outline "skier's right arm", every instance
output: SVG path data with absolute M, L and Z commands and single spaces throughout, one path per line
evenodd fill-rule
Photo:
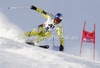
M 49 13 L 48 13 L 45 11 L 41 9 L 34 6 L 29 7 L 33 10 L 34 10 L 40 13 L 45 17 L 48 18 L 53 17 L 53 15 Z

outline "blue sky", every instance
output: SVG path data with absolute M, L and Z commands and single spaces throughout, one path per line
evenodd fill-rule
M 20 28 L 25 32 L 27 32 L 33 30 L 33 28 L 37 26 L 42 23 L 44 23 L 47 19 L 40 14 L 32 10 L 28 9 L 21 9 L 9 10 L 8 7 L 30 7 L 31 5 L 35 5 L 36 7 L 41 8 L 50 13 L 54 14 L 54 15 L 59 12 L 63 14 L 63 19 L 62 24 L 64 31 L 64 35 L 66 36 L 70 35 L 68 36 L 77 36 L 78 38 L 78 40 L 65 40 L 65 46 L 66 52 L 73 54 L 73 52 L 71 52 L 71 50 L 76 51 L 76 52 L 78 56 L 78 52 L 80 48 L 82 32 L 84 23 L 85 20 L 86 22 L 86 30 L 92 32 L 94 27 L 94 24 L 96 24 L 96 49 L 99 54 L 100 45 L 99 47 L 100 43 L 99 41 L 100 37 L 100 30 L 99 32 L 100 26 L 100 18 L 99 20 L 100 16 L 100 0 L 0 0 L 0 12 L 1 12 L 7 17 L 10 22 L 14 24 Z M 84 46 L 84 48 L 87 47 L 91 49 L 92 49 L 91 45 L 93 44 L 87 44 L 91 46 Z M 56 41 L 55 44 L 58 45 L 60 45 L 56 43 L 59 41 Z M 87 45 L 86 43 L 85 45 Z

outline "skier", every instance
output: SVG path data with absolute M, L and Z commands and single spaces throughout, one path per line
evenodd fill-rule
M 30 8 L 31 9 L 36 11 L 40 13 L 45 17 L 48 19 L 45 23 L 38 26 L 38 30 L 37 31 L 35 27 L 34 30 L 30 32 L 25 33 L 24 35 L 27 37 L 33 36 L 37 35 L 37 42 L 39 42 L 43 40 L 43 37 L 47 39 L 48 38 L 51 36 L 53 28 L 54 29 L 56 29 L 59 37 L 60 43 L 60 45 L 59 50 L 62 51 L 64 50 L 64 39 L 62 35 L 63 35 L 63 29 L 60 23 L 61 23 L 62 19 L 62 14 L 61 13 L 57 13 L 55 16 L 43 10 L 32 5 Z M 31 42 L 27 42 L 25 43 L 29 43 Z

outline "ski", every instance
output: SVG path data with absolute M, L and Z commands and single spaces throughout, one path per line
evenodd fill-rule
M 49 45 L 39 45 L 38 47 L 44 48 L 47 49 L 49 48 Z
M 48 49 L 49 47 L 49 45 L 36 45 L 41 48 Z M 25 43 L 33 46 L 35 46 L 34 43 L 28 42 Z

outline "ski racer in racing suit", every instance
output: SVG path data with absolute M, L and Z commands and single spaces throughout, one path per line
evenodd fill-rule
M 43 10 L 32 5 L 30 8 L 31 9 L 36 11 L 40 13 L 45 17 L 48 19 L 45 23 L 38 26 L 38 30 L 37 31 L 34 27 L 34 30 L 30 32 L 25 33 L 24 35 L 27 37 L 33 36 L 37 35 L 37 42 L 39 42 L 43 40 L 43 37 L 47 39 L 48 38 L 50 37 L 52 33 L 52 29 L 58 30 L 57 31 L 60 42 L 60 45 L 59 50 L 62 51 L 64 50 L 64 40 L 63 33 L 63 29 L 60 23 L 61 23 L 62 19 L 62 14 L 61 13 L 57 13 L 55 16 Z

